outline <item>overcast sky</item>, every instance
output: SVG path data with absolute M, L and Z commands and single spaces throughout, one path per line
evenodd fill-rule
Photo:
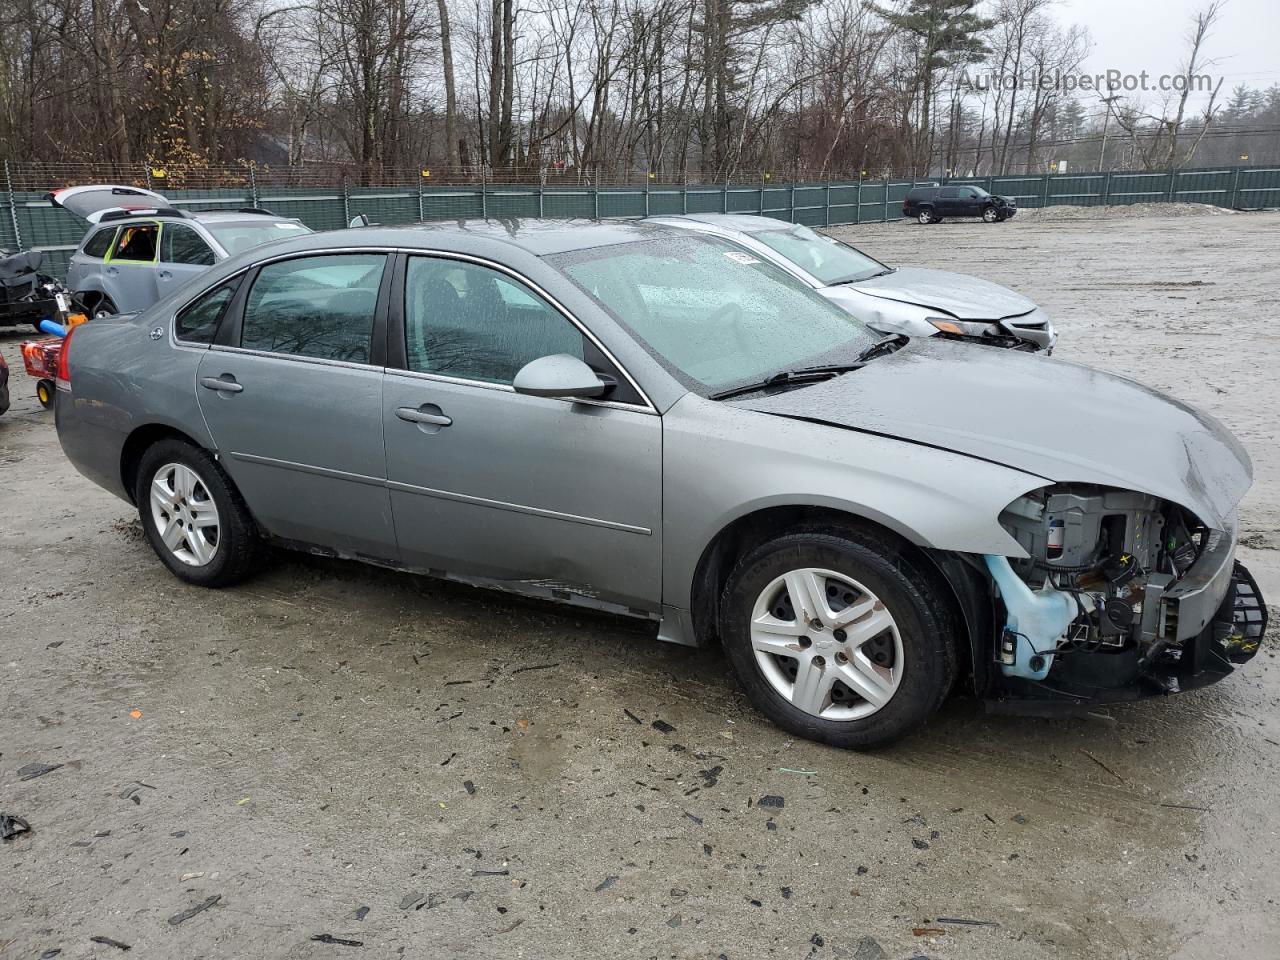
M 1094 75 L 1112 69 L 1135 74 L 1147 69 L 1153 76 L 1177 73 L 1188 47 L 1186 38 L 1194 13 L 1203 8 L 1207 0 L 1063 0 L 1057 14 L 1063 22 L 1083 24 L 1090 32 L 1094 47 L 1083 72 Z M 1220 63 L 1206 71 L 1224 77 L 1220 99 L 1225 98 L 1233 87 L 1243 82 L 1253 88 L 1265 88 L 1280 82 L 1280 12 L 1276 0 L 1228 0 L 1217 25 L 1206 44 L 1205 52 Z

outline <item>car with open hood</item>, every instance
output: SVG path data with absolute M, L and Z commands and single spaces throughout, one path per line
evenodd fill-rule
M 65 284 L 94 316 L 143 310 L 222 260 L 255 246 L 312 232 L 299 221 L 256 208 L 190 212 L 177 208 L 161 194 L 135 186 L 89 185 L 56 190 L 47 196 L 51 203 L 87 221 L 91 226 L 70 258 Z
M 249 251 L 212 267 L 198 283 L 134 316 L 108 317 L 74 328 L 63 350 L 55 409 L 61 447 L 81 473 L 137 507 L 148 542 L 171 573 L 190 583 L 225 588 L 253 574 L 266 541 L 648 620 L 659 640 L 723 645 L 729 666 L 757 708 L 790 733 L 853 748 L 887 742 L 923 725 L 958 683 L 1006 708 L 1041 711 L 1192 689 L 1222 678 L 1255 655 L 1266 628 L 1266 609 L 1247 570 L 1235 560 L 1238 504 L 1251 484 L 1251 461 L 1237 440 L 1214 418 L 1139 384 L 1076 364 L 929 338 L 882 337 L 778 266 L 720 237 L 658 224 L 530 221 L 441 224 L 312 235 Z
M 1028 298 L 1008 288 L 980 278 L 934 269 L 889 266 L 841 240 L 820 234 L 806 226 L 767 217 L 745 214 L 704 213 L 648 217 L 649 221 L 720 236 L 741 246 L 745 253 L 773 262 L 878 332 L 950 339 L 1033 352 L 1051 353 L 1058 335 L 1045 311 Z

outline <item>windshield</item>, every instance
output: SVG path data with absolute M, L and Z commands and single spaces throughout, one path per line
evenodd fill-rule
M 312 232 L 302 224 L 290 221 L 255 221 L 221 221 L 207 222 L 203 224 L 229 254 L 233 256 L 248 249 L 276 240 L 299 236 Z
M 751 233 L 750 236 L 764 244 L 817 279 L 824 285 L 853 282 L 883 272 L 887 269 L 883 264 L 836 240 L 822 236 L 806 226 L 797 226 L 784 230 L 768 230 Z
M 630 329 L 669 368 L 713 392 L 763 379 L 774 373 L 824 361 L 848 360 L 881 337 L 782 269 L 715 237 L 690 234 L 576 251 L 547 259 Z

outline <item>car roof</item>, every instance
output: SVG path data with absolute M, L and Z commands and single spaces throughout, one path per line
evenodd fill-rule
M 686 214 L 656 215 L 649 221 L 690 221 L 729 230 L 750 233 L 765 230 L 782 230 L 789 229 L 797 225 L 789 221 L 754 214 L 716 213 L 690 213 Z
M 504 219 L 443 221 L 393 226 L 374 226 L 319 232 L 272 243 L 272 253 L 358 247 L 393 247 L 428 250 L 444 247 L 464 252 L 498 244 L 516 248 L 538 257 L 573 251 L 666 237 L 688 237 L 688 231 L 673 226 L 630 220 L 556 220 L 527 218 L 523 219 Z

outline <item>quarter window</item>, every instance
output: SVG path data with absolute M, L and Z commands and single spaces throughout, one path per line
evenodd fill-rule
M 237 277 L 215 288 L 178 313 L 175 325 L 175 334 L 181 341 L 205 344 L 212 343 L 220 321 L 230 302 L 240 281 Z
M 386 259 L 383 254 L 345 254 L 302 258 L 268 264 L 261 268 L 246 301 L 240 345 L 248 349 L 358 363 L 368 363 L 378 294 Z
M 102 259 L 106 253 L 116 232 L 115 226 L 97 230 L 85 243 L 82 250 L 83 255 L 97 259 Z
M 410 370 L 509 385 L 523 365 L 544 356 L 564 353 L 584 360 L 583 336 L 578 329 L 525 285 L 493 269 L 461 261 L 418 257 L 409 259 L 405 288 L 406 356 Z
M 212 265 L 215 261 L 213 251 L 194 229 L 184 224 L 166 223 L 162 231 L 160 260 L 167 263 L 200 265 Z
M 128 225 L 121 227 L 114 251 L 112 255 L 112 260 L 154 263 L 156 259 L 159 227 L 154 223 Z

